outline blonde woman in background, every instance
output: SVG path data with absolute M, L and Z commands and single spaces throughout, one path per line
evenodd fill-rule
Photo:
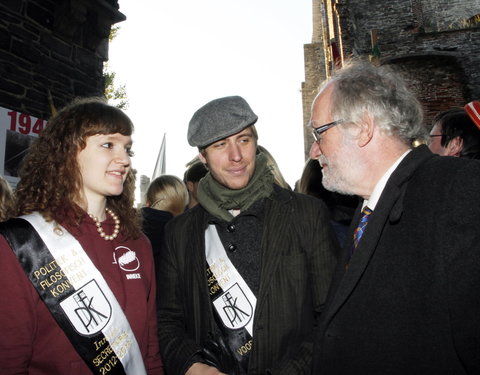
M 14 216 L 14 196 L 13 191 L 10 186 L 8 182 L 0 175 L 0 222 L 4 221 Z
M 182 213 L 185 209 L 188 203 L 188 191 L 183 181 L 178 177 L 171 175 L 163 175 L 151 181 L 146 193 L 146 207 L 141 208 L 143 220 L 143 231 L 151 241 L 154 255 L 156 256 L 160 248 L 163 237 L 165 224 L 174 217 Z

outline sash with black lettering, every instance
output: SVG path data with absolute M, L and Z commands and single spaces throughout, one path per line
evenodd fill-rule
M 222 330 L 228 345 L 238 362 L 245 371 L 247 370 L 248 360 L 252 349 L 253 339 L 253 325 L 256 302 L 256 298 L 252 291 L 229 259 L 221 242 L 215 226 L 211 224 L 206 230 L 205 236 L 207 267 L 207 275 L 210 297 L 216 314 L 217 322 Z
M 125 374 L 130 375 L 147 374 L 137 341 L 119 304 L 103 277 L 93 264 L 79 243 L 65 228 L 55 229 L 53 223 L 47 223 L 38 212 L 0 224 L 0 231 L 3 235 L 16 255 L 25 272 L 56 321 L 65 333 L 75 349 L 94 374 Z

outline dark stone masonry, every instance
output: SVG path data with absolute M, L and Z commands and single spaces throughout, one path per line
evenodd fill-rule
M 104 95 L 103 63 L 108 59 L 108 39 L 112 25 L 125 19 L 124 15 L 118 11 L 118 0 L 1 0 L 0 5 L 0 106 L 33 116 L 47 120 L 51 115 L 51 103 L 58 109 L 76 97 L 83 96 Z

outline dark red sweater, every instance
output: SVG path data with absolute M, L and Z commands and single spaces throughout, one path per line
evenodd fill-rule
M 87 366 L 77 353 L 70 342 L 54 320 L 51 314 L 36 292 L 4 238 L 0 235 L 0 372 L 5 375 L 10 374 L 50 375 L 54 374 L 83 375 L 91 373 Z M 138 240 L 125 240 L 121 235 L 112 241 L 106 241 L 100 237 L 92 220 L 88 216 L 79 228 L 65 227 L 78 240 L 94 264 L 101 273 L 116 297 L 129 322 L 140 348 L 148 374 L 163 375 L 163 366 L 159 355 L 155 304 L 156 288 L 154 268 L 150 243 L 143 234 Z M 136 259 L 132 261 L 132 252 L 128 258 L 131 262 L 126 264 L 115 260 L 130 250 L 135 253 Z M 107 234 L 113 233 L 113 222 L 109 218 L 102 226 Z

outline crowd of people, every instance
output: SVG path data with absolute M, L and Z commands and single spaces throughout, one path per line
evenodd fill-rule
M 245 99 L 237 95 L 214 99 L 195 111 L 188 125 L 187 143 L 198 150 L 182 177 L 163 175 L 150 182 L 141 209 L 134 207 L 135 173 L 131 164 L 133 123 L 123 111 L 98 98 L 77 99 L 56 113 L 30 149 L 23 162 L 15 191 L 0 177 L 0 316 L 3 328 L 0 337 L 0 366 L 2 374 L 165 374 L 169 375 L 326 374 L 480 374 L 480 271 L 480 201 L 480 102 L 475 101 L 441 111 L 429 126 L 424 123 L 422 106 L 399 73 L 389 66 L 375 66 L 365 61 L 350 61 L 321 85 L 315 98 L 308 126 L 313 136 L 309 156 L 293 189 L 285 180 L 272 154 L 258 143 L 261 121 Z

